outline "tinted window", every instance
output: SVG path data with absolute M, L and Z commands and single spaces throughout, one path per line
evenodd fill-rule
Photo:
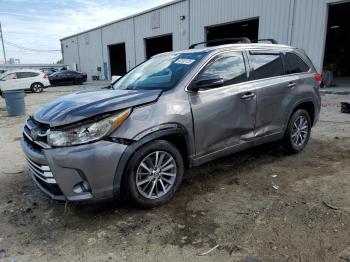
M 293 74 L 297 73 L 308 72 L 310 68 L 299 56 L 293 53 L 288 53 L 285 55 L 286 69 L 287 74 Z
M 39 73 L 31 72 L 17 72 L 19 73 L 15 73 L 17 74 L 17 78 L 24 78 L 35 77 L 39 75 Z
M 252 66 L 254 71 L 253 72 L 253 78 L 256 79 L 260 79 L 274 77 L 284 75 L 284 69 L 282 60 L 280 54 L 264 53 L 252 52 L 254 53 L 251 53 Z
M 244 60 L 242 53 L 231 53 L 229 54 L 224 54 L 220 55 L 212 62 L 199 74 L 198 78 L 209 76 L 219 77 L 223 78 L 224 82 L 224 86 L 231 85 L 243 82 L 247 80 L 246 70 Z

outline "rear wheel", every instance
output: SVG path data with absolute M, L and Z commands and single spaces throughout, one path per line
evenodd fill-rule
M 34 93 L 38 93 L 43 92 L 44 85 L 41 83 L 33 83 L 31 86 L 31 91 Z
M 297 153 L 301 152 L 305 148 L 309 141 L 311 133 L 311 125 L 312 127 L 311 119 L 309 113 L 305 110 L 299 108 L 292 116 L 289 122 L 285 136 L 284 140 L 284 144 L 287 150 L 291 153 Z
M 129 199 L 141 207 L 151 208 L 152 207 L 158 206 L 170 200 L 181 183 L 184 170 L 184 165 L 182 157 L 177 148 L 171 143 L 167 141 L 159 140 L 145 145 L 134 154 L 129 163 L 126 175 L 123 182 L 124 189 Z

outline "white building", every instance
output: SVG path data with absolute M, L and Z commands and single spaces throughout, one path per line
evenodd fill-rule
M 78 34 L 61 39 L 61 43 L 64 63 L 80 71 L 86 72 L 91 80 L 92 75 L 100 75 L 108 78 L 112 75 L 121 75 L 154 54 L 166 51 L 187 49 L 191 44 L 212 39 L 247 36 L 252 39 L 274 38 L 280 43 L 303 48 L 308 54 L 319 71 L 325 68 L 334 72 L 335 76 L 350 76 L 350 1 L 332 0 L 178 0 L 138 14 L 94 28 Z

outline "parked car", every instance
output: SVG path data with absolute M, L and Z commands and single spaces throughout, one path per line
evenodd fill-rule
M 111 89 L 77 93 L 62 97 L 43 106 L 27 120 L 21 142 L 34 182 L 47 194 L 57 200 L 79 201 L 107 199 L 123 195 L 141 207 L 155 207 L 171 199 L 181 183 L 185 169 L 252 147 L 269 142 L 281 141 L 290 153 L 300 153 L 308 143 L 312 129 L 319 117 L 321 101 L 319 92 L 321 77 L 304 51 L 289 46 L 266 44 L 231 44 L 207 48 L 159 54 L 135 68 L 118 80 Z
M 0 82 L 0 88 L 1 92 L 5 91 L 14 90 L 29 90 L 34 93 L 38 93 L 42 92 L 44 88 L 50 85 L 48 78 L 46 74 L 38 70 L 26 69 L 21 69 L 19 70 L 15 70 L 7 71 L 1 75 Z
M 87 77 L 86 73 L 81 73 L 76 71 L 68 70 L 61 70 L 50 75 L 49 78 L 51 85 L 73 84 L 81 84 L 87 81 Z
M 60 71 L 58 69 L 54 68 L 41 68 L 40 70 L 45 73 L 49 76 L 54 73 Z

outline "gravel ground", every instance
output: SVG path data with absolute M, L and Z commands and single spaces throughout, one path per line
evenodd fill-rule
M 267 145 L 251 149 L 213 162 L 186 172 L 186 178 L 173 200 L 164 206 L 150 210 L 144 210 L 119 203 L 109 203 L 94 205 L 60 204 L 48 199 L 31 183 L 19 144 L 23 124 L 27 116 L 11 118 L 7 117 L 4 101 L 0 99 L 0 213 L 0 261 L 49 261 L 246 261 L 350 261 L 350 115 L 340 114 L 340 101 L 350 101 L 350 96 L 324 95 L 321 120 L 314 129 L 309 146 L 302 154 L 288 156 L 276 145 Z M 59 96 L 75 91 L 95 88 L 97 84 L 86 84 L 82 86 L 53 87 L 40 94 L 27 94 L 26 101 L 27 114 L 31 114 L 42 104 Z M 216 245 L 220 245 L 208 255 L 198 256 Z

